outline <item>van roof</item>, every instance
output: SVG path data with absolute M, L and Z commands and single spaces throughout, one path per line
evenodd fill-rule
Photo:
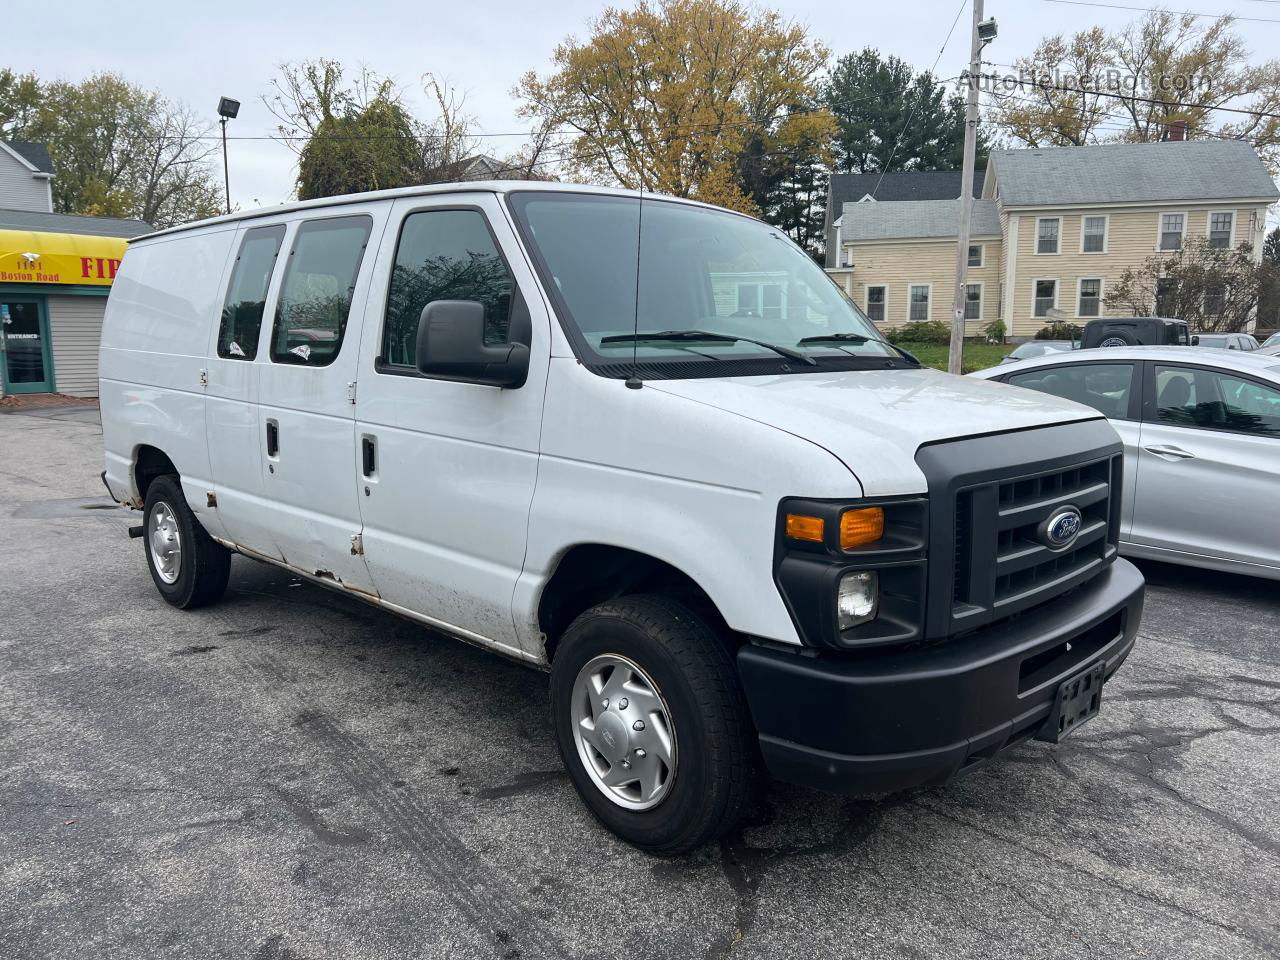
M 142 235 L 131 240 L 131 244 L 178 233 L 293 212 L 423 195 L 484 192 L 501 194 L 519 192 L 554 192 L 604 195 L 668 200 L 725 212 L 723 208 L 669 195 L 603 186 L 542 181 L 506 180 L 438 183 L 328 197 L 252 209 L 195 221 Z

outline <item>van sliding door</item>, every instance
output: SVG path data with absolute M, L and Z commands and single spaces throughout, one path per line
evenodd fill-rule
M 369 290 L 369 278 L 389 206 L 388 202 L 344 206 L 300 217 L 290 230 L 287 255 L 259 379 L 258 427 L 255 440 L 261 451 L 263 491 L 270 508 L 269 531 L 285 562 L 312 576 L 330 579 L 358 592 L 373 592 L 372 580 L 358 547 L 361 525 L 356 483 L 357 451 L 353 400 L 360 341 L 360 324 Z

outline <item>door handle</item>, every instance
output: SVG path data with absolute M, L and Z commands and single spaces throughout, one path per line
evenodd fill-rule
M 268 457 L 277 457 L 279 450 L 279 435 L 278 424 L 273 420 L 266 420 L 266 449 Z
M 372 478 L 376 471 L 376 442 L 374 438 L 370 437 L 362 437 L 362 471 L 365 478 Z
M 1195 459 L 1195 454 L 1178 447 L 1170 445 L 1153 445 L 1144 447 L 1147 452 L 1163 458 L 1169 461 L 1174 461 L 1186 459 Z

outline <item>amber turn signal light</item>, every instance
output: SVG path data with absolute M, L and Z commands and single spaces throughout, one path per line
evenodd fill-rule
M 806 515 L 787 513 L 785 523 L 785 531 L 788 538 L 795 540 L 820 543 L 824 542 L 825 524 L 823 518 Z
M 848 510 L 842 514 L 840 524 L 840 547 L 845 551 L 880 540 L 884 533 L 884 510 L 879 507 L 868 507 Z

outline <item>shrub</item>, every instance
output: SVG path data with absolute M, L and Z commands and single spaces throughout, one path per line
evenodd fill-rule
M 1041 328 L 1035 335 L 1036 340 L 1079 340 L 1083 329 L 1077 325 L 1062 321 L 1058 321 Z
M 987 341 L 993 343 L 1004 343 L 1007 333 L 1005 325 L 1002 319 L 996 318 L 984 326 L 984 333 Z
M 949 325 L 941 321 L 919 321 L 908 323 L 890 332 L 888 338 L 892 343 L 909 342 L 939 344 L 949 344 L 951 331 Z

